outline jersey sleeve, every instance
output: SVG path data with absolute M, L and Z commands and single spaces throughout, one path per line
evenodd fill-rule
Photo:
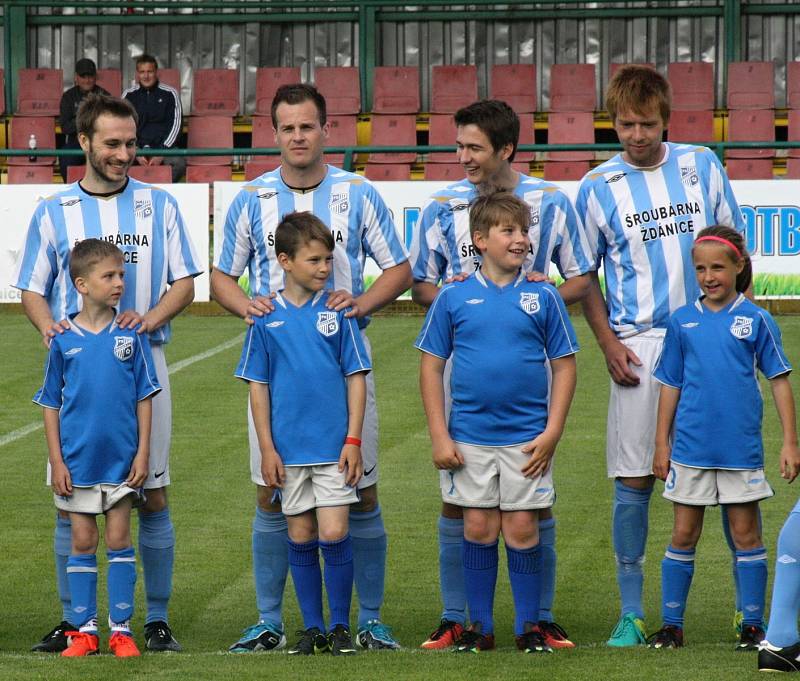
M 339 313 L 340 321 L 340 355 L 339 359 L 343 374 L 347 376 L 355 373 L 371 371 L 372 366 L 357 323 L 354 318 L 348 318 L 343 315 L 348 310 L 343 310 Z
M 710 181 L 709 194 L 713 203 L 715 223 L 731 227 L 743 234 L 745 233 L 745 225 L 744 218 L 735 197 L 729 180 L 717 155 L 709 149 L 704 152 L 708 155 L 710 166 Z
M 156 373 L 149 342 L 143 339 L 143 335 L 139 334 L 133 334 L 137 350 L 134 357 L 134 375 L 137 393 L 137 402 L 153 396 L 162 390 Z
M 684 381 L 684 362 L 679 323 L 674 313 L 670 319 L 659 358 L 653 371 L 653 377 L 662 384 L 678 389 L 682 388 Z
M 195 277 L 202 273 L 203 269 L 187 230 L 184 220 L 177 203 L 169 194 L 164 209 L 165 213 L 164 218 L 167 229 L 167 281 L 171 284 L 177 280 L 188 277 Z
M 559 191 L 554 194 L 555 211 L 553 227 L 556 232 L 556 245 L 553 250 L 551 259 L 558 269 L 564 279 L 569 279 L 596 269 L 595 260 L 592 256 L 582 221 L 569 198 L 563 192 Z
M 424 282 L 438 285 L 444 278 L 447 266 L 447 260 L 442 250 L 439 235 L 441 231 L 440 221 L 442 204 L 434 198 L 430 198 L 425 206 L 415 227 L 412 238 L 410 258 L 413 280 L 417 282 Z
M 775 322 L 773 317 L 765 310 L 759 310 L 760 321 L 758 325 L 757 336 L 755 345 L 757 365 L 760 371 L 769 379 L 791 372 L 792 368 L 785 354 L 783 349 L 780 329 Z
M 252 216 L 251 215 L 254 193 L 246 189 L 240 190 L 229 207 L 227 212 L 223 229 L 223 238 L 220 253 L 214 267 L 227 274 L 238 278 L 246 269 L 254 253 L 251 235 Z
M 606 252 L 607 246 L 604 232 L 602 228 L 604 218 L 591 180 L 585 177 L 579 188 L 575 203 L 576 213 L 583 217 L 583 225 L 589 251 L 588 255 L 593 267 L 597 268 Z
M 579 349 L 578 342 L 563 300 L 554 287 L 546 285 L 542 287 L 542 300 L 546 306 L 545 326 L 545 350 L 547 357 L 551 360 L 575 354 Z
M 438 294 L 427 313 L 423 326 L 414 346 L 423 352 L 445 359 L 449 358 L 452 353 L 454 332 L 452 316 L 449 309 L 449 293 L 453 286 L 446 286 Z
M 257 320 L 247 331 L 243 345 L 240 361 L 235 372 L 235 376 L 249 382 L 270 383 L 269 370 L 269 358 L 265 324 L 267 319 L 263 318 Z
M 58 337 L 52 339 L 45 363 L 43 384 L 33 398 L 33 402 L 47 408 L 60 409 L 62 405 L 62 392 L 64 384 L 64 360 Z
M 366 183 L 362 198 L 362 243 L 364 250 L 375 262 L 382 271 L 408 261 L 408 254 L 404 245 L 398 236 L 391 213 L 385 204 L 382 198 L 371 183 Z
M 25 239 L 18 257 L 12 279 L 12 286 L 21 290 L 31 291 L 46 297 L 50 294 L 54 282 L 59 268 L 54 226 L 51 218 L 46 208 L 46 201 L 40 201 L 35 210 L 27 229 Z

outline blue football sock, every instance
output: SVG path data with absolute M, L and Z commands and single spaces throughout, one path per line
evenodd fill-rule
M 541 557 L 542 552 L 539 545 L 525 549 L 516 549 L 506 544 L 506 549 L 509 575 L 515 611 L 515 634 L 520 635 L 524 633 L 525 622 L 536 623 L 540 608 L 540 591 Z
M 736 550 L 738 576 L 742 600 L 743 624 L 761 626 L 763 621 L 765 605 L 765 596 L 768 570 L 766 549 L 762 546 L 755 549 L 744 551 Z
M 282 627 L 282 607 L 285 585 L 289 568 L 287 543 L 288 539 L 286 516 L 279 512 L 267 512 L 257 507 L 252 526 L 252 549 L 256 599 L 259 619 Z
M 642 602 L 643 574 L 643 565 L 648 529 L 648 511 L 652 487 L 642 490 L 629 487 L 616 480 L 612 527 L 613 541 L 617 564 L 617 578 L 621 599 L 621 614 L 631 613 L 640 618 L 644 617 Z
M 327 594 L 330 614 L 330 627 L 332 628 L 339 624 L 349 627 L 350 604 L 352 595 L 353 579 L 353 565 L 352 542 L 349 534 L 335 542 L 318 541 L 324 562 L 324 581 Z
M 684 550 L 676 549 L 669 545 L 662 560 L 662 620 L 665 625 L 674 625 L 683 628 L 686 604 L 694 572 L 695 550 Z
M 552 607 L 555 593 L 556 575 L 556 518 L 539 519 L 539 542 L 541 557 L 541 570 L 539 578 L 540 588 L 538 621 L 553 622 Z
M 493 607 L 498 568 L 498 541 L 491 544 L 478 544 L 463 538 L 463 567 L 465 588 L 471 624 L 481 622 L 481 633 L 490 634 L 494 632 Z
M 57 587 L 59 596 L 62 606 L 62 620 L 74 623 L 71 607 L 71 598 L 69 584 L 67 576 L 67 563 L 71 553 L 71 523 L 69 518 L 62 518 L 57 512 L 54 536 L 54 547 Z
M 319 544 L 316 539 L 303 543 L 296 543 L 287 538 L 288 552 L 288 559 L 298 603 L 301 611 L 305 629 L 316 627 L 325 632 L 322 608 L 322 576 L 319 563 Z
M 800 611 L 800 501 L 789 516 L 778 537 L 776 567 L 769 623 L 766 638 L 773 645 L 780 647 L 788 647 L 800 641 L 797 624 Z
M 95 554 L 76 554 L 70 556 L 67 562 L 67 576 L 72 596 L 71 609 L 74 619 L 71 623 L 79 627 L 92 620 L 97 620 L 97 601 L 96 597 L 97 581 L 97 560 Z
M 383 603 L 387 546 L 387 538 L 379 504 L 373 511 L 363 513 L 350 511 L 349 518 L 352 543 L 354 571 L 354 580 L 359 602 L 358 629 L 364 628 L 369 620 L 380 619 L 380 609 Z
M 136 578 L 136 568 L 134 547 L 130 547 L 122 550 L 108 550 L 107 588 L 109 601 L 109 619 L 114 623 L 118 624 L 126 622 L 132 618 L 134 607 L 134 598 Z
M 466 602 L 462 561 L 463 530 L 464 524 L 462 519 L 453 519 L 440 516 L 438 522 L 439 556 L 439 567 L 440 587 L 443 604 L 442 618 L 464 625 L 466 620 Z
M 157 621 L 168 621 L 167 609 L 172 590 L 172 581 L 174 557 L 175 537 L 174 527 L 171 521 L 169 509 L 165 508 L 161 511 L 153 513 L 139 512 L 139 549 L 145 580 L 145 589 L 147 608 L 145 623 Z

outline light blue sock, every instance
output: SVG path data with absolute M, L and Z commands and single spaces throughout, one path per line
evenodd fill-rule
M 135 552 L 133 546 L 120 550 L 107 550 L 108 565 L 107 574 L 107 587 L 109 602 L 109 618 L 113 623 L 118 624 L 126 622 L 132 618 L 134 609 L 134 598 L 136 578 L 136 571 Z
M 350 605 L 352 596 L 353 580 L 353 565 L 352 542 L 349 534 L 335 542 L 318 541 L 324 562 L 324 583 L 327 594 L 330 614 L 330 628 L 333 629 L 337 625 L 341 624 L 349 628 Z
M 778 537 L 776 567 L 769 623 L 766 638 L 773 646 L 788 647 L 800 641 L 797 624 L 800 611 L 800 501 L 787 519 Z
M 482 544 L 469 541 L 465 538 L 463 542 L 463 563 L 464 579 L 470 618 L 472 625 L 480 621 L 482 634 L 492 634 L 494 630 L 493 613 L 493 607 L 498 568 L 498 541 L 491 544 Z
M 539 519 L 539 544 L 541 556 L 541 570 L 539 578 L 540 588 L 538 621 L 553 622 L 552 605 L 554 600 L 556 580 L 556 518 Z
M 515 634 L 520 635 L 524 633 L 524 626 L 526 622 L 535 623 L 540 610 L 540 602 L 541 551 L 539 545 L 525 549 L 516 549 L 506 544 L 506 549 L 509 575 L 515 611 Z
M 743 619 L 743 625 L 755 625 L 761 627 L 763 622 L 768 569 L 766 549 L 762 546 L 755 549 L 744 551 L 736 550 L 738 576 L 741 592 Z
M 673 625 L 683 628 L 685 608 L 694 572 L 695 550 L 684 550 L 676 549 L 669 545 L 662 560 L 662 620 L 665 625 Z
M 71 610 L 75 619 L 72 624 L 79 627 L 97 618 L 97 601 L 96 597 L 97 581 L 97 560 L 94 554 L 76 554 L 70 556 L 67 563 L 67 576 L 72 596 Z
M 172 590 L 172 580 L 174 559 L 175 537 L 174 527 L 170 519 L 169 507 L 154 513 L 139 512 L 139 552 L 144 572 L 147 609 L 145 623 L 157 621 L 168 621 L 167 609 Z
M 463 532 L 464 524 L 462 519 L 447 518 L 440 515 L 438 522 L 440 589 L 444 608 L 442 618 L 451 621 L 457 622 L 463 626 L 466 620 L 466 601 L 462 560 Z
M 54 536 L 54 547 L 57 588 L 62 607 L 62 620 L 75 624 L 71 608 L 71 599 L 69 583 L 67 576 L 67 565 L 71 552 L 71 523 L 69 518 L 62 518 L 57 512 Z
M 649 502 L 653 487 L 643 490 L 627 487 L 619 480 L 615 480 L 615 497 L 612 526 L 613 541 L 617 564 L 617 577 L 621 598 L 621 614 L 631 613 L 640 618 L 644 617 L 642 602 L 643 576 L 643 565 L 647 538 Z
M 372 511 L 363 513 L 350 511 L 349 517 L 352 542 L 354 571 L 354 580 L 359 602 L 358 629 L 364 628 L 369 620 L 380 619 L 380 609 L 383 603 L 387 546 L 387 538 L 382 518 L 380 504 Z
M 282 603 L 289 566 L 287 543 L 288 539 L 286 516 L 279 512 L 267 512 L 257 507 L 252 526 L 252 544 L 253 566 L 257 607 L 260 620 L 282 627 Z
M 316 627 L 321 631 L 325 631 L 324 619 L 322 609 L 322 576 L 319 563 L 319 544 L 316 539 L 303 543 L 296 543 L 287 538 L 288 554 L 288 559 L 299 607 L 301 611 L 305 629 Z

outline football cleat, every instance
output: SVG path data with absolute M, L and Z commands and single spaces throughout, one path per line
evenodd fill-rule
M 179 652 L 183 649 L 174 637 L 169 626 L 165 621 L 159 620 L 145 624 L 144 631 L 146 644 L 146 648 L 153 652 Z
M 516 636 L 516 644 L 518 649 L 525 653 L 552 653 L 553 649 L 546 641 L 544 636 L 539 627 L 531 622 L 525 622 L 523 634 Z
M 37 643 L 30 649 L 34 652 L 59 653 L 65 650 L 68 646 L 68 642 L 66 632 L 70 631 L 74 631 L 78 628 L 64 620 L 49 632 Z
M 775 672 L 800 672 L 800 641 L 791 646 L 780 648 L 771 644 L 766 640 L 763 640 L 759 646 L 758 663 L 758 668 L 760 671 Z
M 666 625 L 656 632 L 647 639 L 648 647 L 655 649 L 671 649 L 683 647 L 684 643 L 682 628 L 674 625 Z
M 645 644 L 646 640 L 644 622 L 641 618 L 636 617 L 633 613 L 625 613 L 620 619 L 612 632 L 610 637 L 607 642 L 607 645 L 613 647 L 627 647 Z
M 140 652 L 132 636 L 118 631 L 113 633 L 109 641 L 109 648 L 116 657 L 131 657 L 140 656 Z
M 312 655 L 326 653 L 329 649 L 329 640 L 318 627 L 312 627 L 303 631 L 302 630 L 297 632 L 299 639 L 295 645 L 287 651 L 289 655 Z
M 759 650 L 759 644 L 765 639 L 765 634 L 764 629 L 757 625 L 753 625 L 743 624 L 740 637 L 736 647 L 736 651 L 742 651 Z
M 575 644 L 569 639 L 567 633 L 561 626 L 554 622 L 539 621 L 538 627 L 546 642 L 551 648 L 556 649 L 574 648 Z
M 432 632 L 426 641 L 423 642 L 420 647 L 427 650 L 443 650 L 454 646 L 464 631 L 463 625 L 457 622 L 445 619 L 442 619 L 437 629 Z
M 390 628 L 379 620 L 375 619 L 368 621 L 365 627 L 359 630 L 357 636 L 357 642 L 358 646 L 364 649 L 377 650 L 396 650 L 401 648 L 400 643 L 394 639 Z
M 278 650 L 282 648 L 286 645 L 286 639 L 282 627 L 273 623 L 262 620 L 244 630 L 242 635 L 238 641 L 229 647 L 229 652 L 236 653 L 245 653 Z
M 61 652 L 61 655 L 67 657 L 77 657 L 94 655 L 98 654 L 99 639 L 97 635 L 85 632 L 73 631 L 65 632 L 69 642 L 68 647 Z
M 459 640 L 456 644 L 454 650 L 459 653 L 478 653 L 482 651 L 487 651 L 495 648 L 495 640 L 493 634 L 483 634 L 481 631 L 481 622 L 476 622 L 464 630 Z
M 733 619 L 733 626 L 737 640 L 738 640 L 741 634 L 744 616 L 743 612 L 741 610 L 737 610 L 734 614 Z
M 328 635 L 327 640 L 329 649 L 332 655 L 355 655 L 357 651 L 353 643 L 350 631 L 348 627 L 342 624 L 337 624 Z

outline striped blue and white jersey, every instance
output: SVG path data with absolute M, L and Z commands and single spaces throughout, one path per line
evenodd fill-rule
M 619 337 L 627 337 L 651 328 L 667 328 L 670 314 L 700 294 L 690 256 L 696 233 L 710 225 L 726 225 L 744 233 L 745 224 L 727 177 L 716 155 L 706 147 L 666 143 L 663 163 L 651 168 L 639 168 L 626 163 L 620 153 L 594 169 L 583 178 L 576 201 L 576 209 L 583 218 L 590 247 L 595 258 L 603 263 L 609 324 Z
M 433 194 L 424 207 L 413 236 L 411 251 L 413 280 L 437 285 L 456 274 L 475 271 L 480 263 L 480 254 L 472 243 L 469 227 L 469 205 L 479 195 L 476 186 L 465 179 Z M 530 252 L 523 266 L 524 271 L 548 272 L 550 262 L 555 263 L 564 279 L 570 279 L 595 268 L 580 218 L 566 194 L 553 184 L 520 174 L 514 194 L 530 206 L 531 218 L 529 231 Z
M 248 268 L 252 295 L 266 295 L 284 288 L 284 275 L 276 257 L 274 246 L 274 232 L 284 215 L 295 211 L 310 211 L 329 227 L 335 242 L 333 270 L 327 286 L 337 290 L 345 289 L 358 297 L 364 290 L 363 274 L 366 257 L 373 259 L 380 269 L 384 270 L 407 261 L 408 255 L 396 231 L 391 214 L 372 183 L 353 173 L 327 166 L 327 173 L 321 184 L 312 190 L 302 192 L 291 189 L 282 180 L 279 168 L 264 174 L 243 187 L 230 206 L 225 221 L 222 247 L 215 267 L 226 274 L 238 277 Z
M 119 305 L 121 311 L 132 309 L 143 315 L 158 303 L 170 284 L 179 279 L 200 274 L 202 269 L 175 199 L 166 191 L 129 178 L 126 188 L 107 198 L 86 193 L 77 182 L 39 203 L 31 220 L 12 281 L 13 287 L 38 293 L 46 298 L 54 320 L 63 320 L 77 313 L 81 308 L 82 300 L 69 277 L 69 255 L 74 245 L 87 238 L 98 238 L 113 242 L 123 251 L 125 260 L 125 290 Z M 170 337 L 170 328 L 167 324 L 148 335 L 153 344 L 167 343 Z

